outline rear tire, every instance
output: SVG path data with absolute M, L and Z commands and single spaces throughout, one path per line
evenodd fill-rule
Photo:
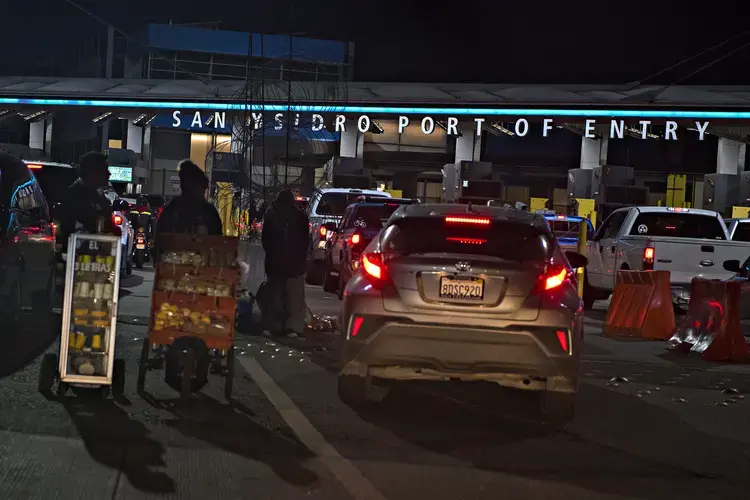
M 353 407 L 362 406 L 370 402 L 368 395 L 367 378 L 355 375 L 338 375 L 338 395 L 340 400 L 346 404 Z
M 338 277 L 331 276 L 331 270 L 333 266 L 331 262 L 329 262 L 326 267 L 326 270 L 323 279 L 323 283 L 322 287 L 324 292 L 331 293 L 336 293 L 337 289 Z
M 573 420 L 575 413 L 576 399 L 577 393 L 570 393 L 551 391 L 545 391 L 541 396 L 541 409 L 542 415 L 546 423 L 558 426 L 564 425 Z
M 596 300 L 601 300 L 601 292 L 589 284 L 586 273 L 584 273 L 583 302 L 584 310 L 592 310 Z

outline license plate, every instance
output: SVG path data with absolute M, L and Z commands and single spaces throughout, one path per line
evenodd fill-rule
M 141 250 L 141 249 L 145 249 L 146 247 L 146 245 L 144 244 L 137 244 L 136 247 L 136 249 Z
M 441 277 L 440 284 L 439 297 L 443 299 L 449 299 L 470 300 L 474 301 L 483 299 L 484 291 L 484 280 L 477 278 Z

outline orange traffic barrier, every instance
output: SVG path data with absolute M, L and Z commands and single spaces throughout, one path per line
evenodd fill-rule
M 678 351 L 699 353 L 704 360 L 716 362 L 750 362 L 750 348 L 745 340 L 740 324 L 740 298 L 742 294 L 750 292 L 750 288 L 739 281 L 725 281 L 694 278 L 691 283 L 691 294 L 687 316 L 670 340 L 669 348 Z
M 616 283 L 606 317 L 603 329 L 605 335 L 615 337 L 627 337 L 651 340 L 666 340 L 670 338 L 675 330 L 676 326 L 670 286 L 670 273 L 666 271 L 628 271 L 622 270 L 617 272 Z

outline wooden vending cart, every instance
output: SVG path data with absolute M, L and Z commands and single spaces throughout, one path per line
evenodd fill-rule
M 87 234 L 72 234 L 68 241 L 62 321 L 59 354 L 47 353 L 43 358 L 37 387 L 43 394 L 51 393 L 56 383 L 58 396 L 65 396 L 70 387 L 100 388 L 103 397 L 110 393 L 117 398 L 125 392 L 125 359 L 115 358 L 115 345 L 117 321 L 119 274 L 122 253 L 119 236 Z
M 155 276 L 148 336 L 143 342 L 138 373 L 137 388 L 140 393 L 145 387 L 146 375 L 149 370 L 163 368 L 166 382 L 181 393 L 183 400 L 206 386 L 209 372 L 225 376 L 225 398 L 231 398 L 234 373 L 234 352 L 233 345 L 236 320 L 237 291 L 240 275 L 237 264 L 238 238 L 184 234 L 162 234 L 159 239 L 161 257 L 155 268 Z

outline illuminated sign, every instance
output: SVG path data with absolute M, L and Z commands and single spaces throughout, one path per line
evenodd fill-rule
M 329 103 L 324 105 L 266 104 L 249 104 L 241 102 L 188 102 L 166 101 L 100 100 L 33 98 L 17 97 L 0 97 L 0 105 L 17 105 L 55 107 L 131 108 L 138 109 L 194 109 L 207 111 L 232 112 L 254 112 L 331 113 L 371 115 L 380 115 L 384 114 L 397 115 L 500 117 L 526 116 L 531 117 L 573 117 L 594 119 L 599 118 L 641 118 L 685 120 L 717 120 L 750 119 L 750 111 L 713 111 L 686 109 L 669 110 L 599 109 L 593 108 L 589 109 L 502 107 L 456 107 L 366 106 Z
M 627 135 L 641 139 L 662 138 L 666 140 L 678 140 L 678 122 L 670 120 L 665 121 L 663 134 L 657 136 L 650 128 L 652 121 L 641 119 L 634 123 L 630 123 L 623 119 L 611 119 L 607 122 L 594 119 L 586 119 L 582 131 L 584 137 L 593 139 L 606 134 L 612 139 L 622 139 Z M 423 134 L 430 135 L 439 127 L 445 130 L 448 135 L 460 136 L 459 118 L 455 116 L 435 118 L 429 116 L 413 119 L 405 115 L 398 115 L 398 133 L 401 134 L 411 123 L 418 123 Z M 206 115 L 218 126 L 225 127 L 227 117 L 225 112 L 217 112 L 209 113 L 198 111 L 183 114 L 179 109 L 172 112 L 172 128 L 181 128 L 184 121 L 190 120 L 190 128 L 201 128 L 206 121 Z M 368 133 L 374 121 L 367 115 L 360 115 L 352 120 L 347 120 L 347 115 L 337 114 L 334 119 L 332 132 L 346 132 L 347 127 L 356 127 L 360 133 Z M 277 113 L 269 116 L 261 112 L 253 112 L 248 119 L 253 129 L 257 130 L 263 128 L 266 121 L 270 120 L 273 129 L 279 131 L 283 129 L 287 120 L 285 113 Z M 530 121 L 526 118 L 517 118 L 509 129 L 501 127 L 505 133 L 512 136 L 524 137 L 530 133 Z M 327 130 L 322 114 L 313 113 L 310 119 L 303 120 L 313 132 Z M 709 121 L 695 121 L 691 129 L 697 134 L 700 141 L 704 140 Z M 543 118 L 541 135 L 546 138 L 556 126 L 553 118 Z M 469 124 L 479 137 L 487 120 L 483 117 L 475 117 Z M 293 126 L 297 127 L 301 124 L 300 113 L 294 113 Z
M 112 182 L 121 182 L 132 183 L 133 179 L 133 169 L 129 167 L 109 166 L 110 180 Z

